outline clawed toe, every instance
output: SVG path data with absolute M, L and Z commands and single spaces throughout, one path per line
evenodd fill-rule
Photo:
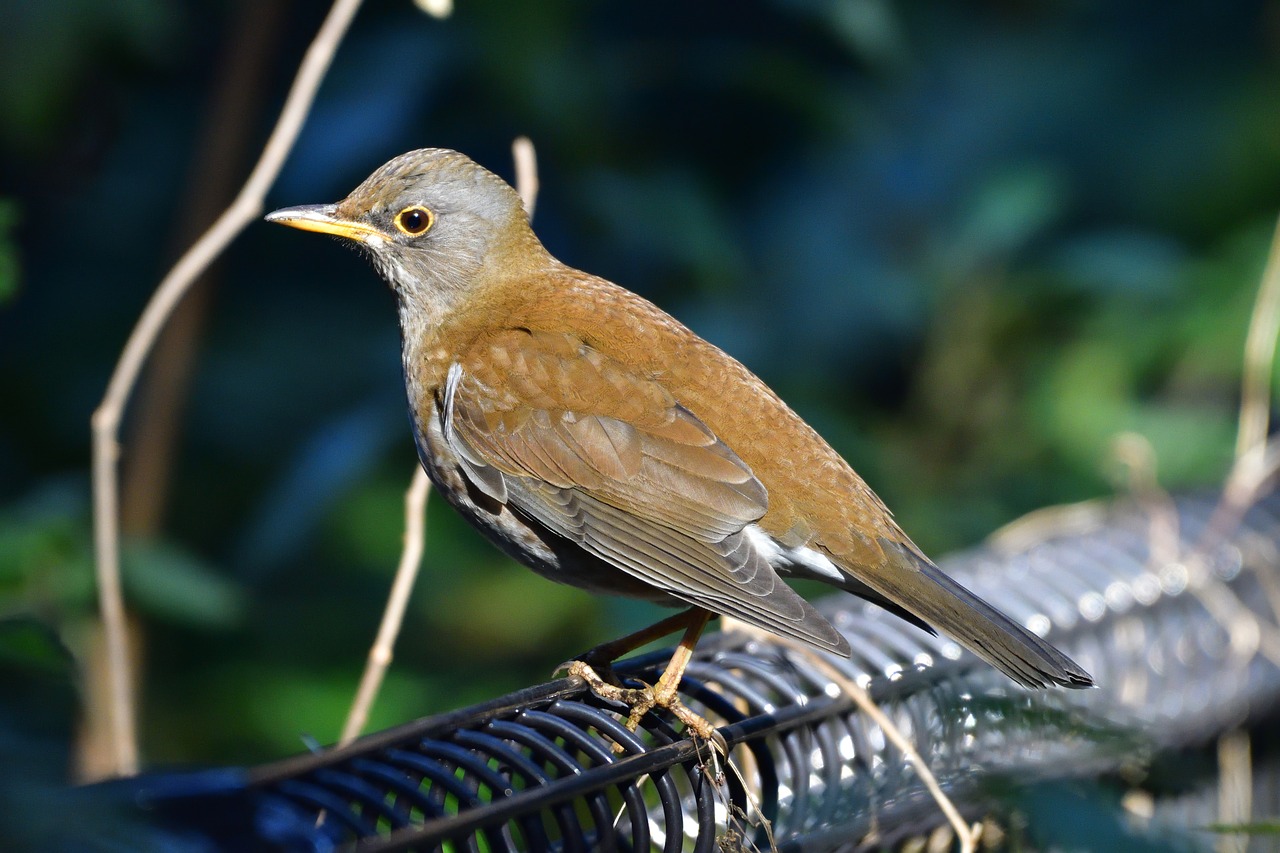
M 711 723 L 688 708 L 673 690 L 667 692 L 645 684 L 639 688 L 626 688 L 617 683 L 610 683 L 595 667 L 581 660 L 570 661 L 564 668 L 568 675 L 582 678 L 595 695 L 604 700 L 626 705 L 630 709 L 626 725 L 627 729 L 634 732 L 645 715 L 656 708 L 668 711 L 686 726 L 687 730 L 695 736 L 712 742 L 727 753 L 727 744 Z M 611 667 L 605 670 L 616 681 Z M 621 751 L 620 746 L 615 744 L 615 751 Z
M 699 635 L 712 614 L 695 606 L 682 613 L 619 640 L 596 647 L 577 659 L 561 666 L 569 675 L 581 678 L 598 698 L 626 705 L 629 709 L 626 728 L 634 733 L 645 715 L 655 708 L 664 709 L 680 720 L 694 737 L 710 741 L 722 751 L 727 753 L 727 745 L 712 724 L 686 707 L 679 698 L 677 689 Z M 614 672 L 611 663 L 621 655 L 677 627 L 684 627 L 684 634 L 656 685 L 637 688 L 624 687 Z M 621 744 L 614 743 L 614 752 L 623 752 Z
M 599 668 L 581 660 L 573 660 L 562 666 L 568 676 L 581 678 L 596 696 L 607 701 L 617 702 L 633 708 L 646 702 L 651 709 L 653 705 L 653 690 L 648 684 L 640 688 L 629 688 L 622 686 L 612 668 L 607 666 Z

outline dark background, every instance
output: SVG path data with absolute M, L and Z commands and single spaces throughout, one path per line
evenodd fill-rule
M 854 464 L 930 554 L 966 546 L 1029 509 L 1114 494 L 1120 481 L 1114 438 L 1135 431 L 1151 441 L 1161 482 L 1171 490 L 1216 485 L 1231 463 L 1243 339 L 1280 198 L 1280 4 L 1273 2 L 919 2 L 796 0 L 709 3 L 462 0 L 449 21 L 431 20 L 406 0 L 369 0 L 343 46 L 268 207 L 337 200 L 384 160 L 413 147 L 456 147 L 509 178 L 511 138 L 527 133 L 537 145 L 543 187 L 535 226 L 553 254 L 650 297 L 757 371 Z M 402 495 L 415 462 L 403 400 L 393 299 L 369 267 L 335 242 L 258 223 L 243 234 L 188 303 L 131 407 L 124 452 L 127 590 L 141 655 L 143 752 L 149 764 L 259 762 L 336 738 L 401 547 Z M 325 4 L 308 2 L 0 1 L 0 637 L 0 741 L 32 748 L 31 766 L 60 779 L 76 702 L 93 681 L 89 421 L 128 331 L 161 275 L 247 177 Z M 594 599 L 511 565 L 433 500 L 426 562 L 373 728 L 469 703 L 546 677 L 559 660 L 659 614 L 643 605 Z

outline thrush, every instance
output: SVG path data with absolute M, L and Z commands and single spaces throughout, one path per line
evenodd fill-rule
M 506 553 L 549 579 L 591 590 L 689 608 L 645 631 L 599 647 L 570 668 L 602 695 L 631 703 L 630 727 L 652 706 L 666 707 L 703 735 L 710 727 L 681 704 L 675 689 L 707 618 L 723 614 L 827 652 L 850 656 L 850 643 L 783 579 L 815 579 L 862 597 L 927 630 L 939 630 L 1023 686 L 1087 687 L 1092 677 L 1072 660 L 941 572 L 902 531 L 880 499 L 834 449 L 746 367 L 641 296 L 556 260 L 538 241 L 513 187 L 459 152 L 425 148 L 399 156 L 378 169 L 339 203 L 277 209 L 267 220 L 340 237 L 362 249 L 397 296 L 408 401 L 420 460 L 442 497 Z M 624 691 L 600 672 L 612 659 L 659 635 L 683 629 L 684 637 L 656 686 Z

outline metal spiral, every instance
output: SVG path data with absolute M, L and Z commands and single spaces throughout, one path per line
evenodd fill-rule
M 139 800 L 171 819 L 199 824 L 213 837 L 252 837 L 263 849 L 387 851 L 399 850 L 708 851 L 727 848 L 853 849 L 863 842 L 886 844 L 937 825 L 942 818 L 912 765 L 830 677 L 829 666 L 868 691 L 915 747 L 945 790 L 968 815 L 990 809 L 992 782 L 1084 778 L 1140 763 L 1163 750 L 1194 747 L 1275 707 L 1280 694 L 1280 500 L 1268 499 L 1224 532 L 1214 499 L 1184 499 L 1169 507 L 1101 506 L 1076 510 L 943 562 L 944 569 L 1016 619 L 1044 634 L 1092 672 L 1102 688 L 1088 691 L 1029 691 L 1018 687 L 953 644 L 843 595 L 821 607 L 850 640 L 855 654 L 849 661 L 783 646 L 771 638 L 731 631 L 708 638 L 685 677 L 681 690 L 689 706 L 718 724 L 731 750 L 728 763 L 651 713 L 636 733 L 623 727 L 624 716 L 573 681 L 559 681 L 370 736 L 346 748 L 302 756 L 211 782 L 198 795 L 169 775 L 140 783 Z M 624 676 L 652 682 L 666 658 L 660 652 L 618 668 Z M 192 802 L 208 804 L 216 789 L 226 808 L 192 809 Z

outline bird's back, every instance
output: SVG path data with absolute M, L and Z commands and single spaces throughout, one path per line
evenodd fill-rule
M 562 265 L 555 279 L 559 293 L 543 295 L 527 290 L 508 323 L 577 335 L 588 345 L 659 382 L 745 462 L 769 492 L 769 508 L 759 527 L 789 547 L 807 545 L 828 551 L 841 565 L 874 565 L 884 559 L 878 539 L 912 546 L 878 497 L 828 443 L 743 364 L 700 337 L 651 302 L 615 284 Z

